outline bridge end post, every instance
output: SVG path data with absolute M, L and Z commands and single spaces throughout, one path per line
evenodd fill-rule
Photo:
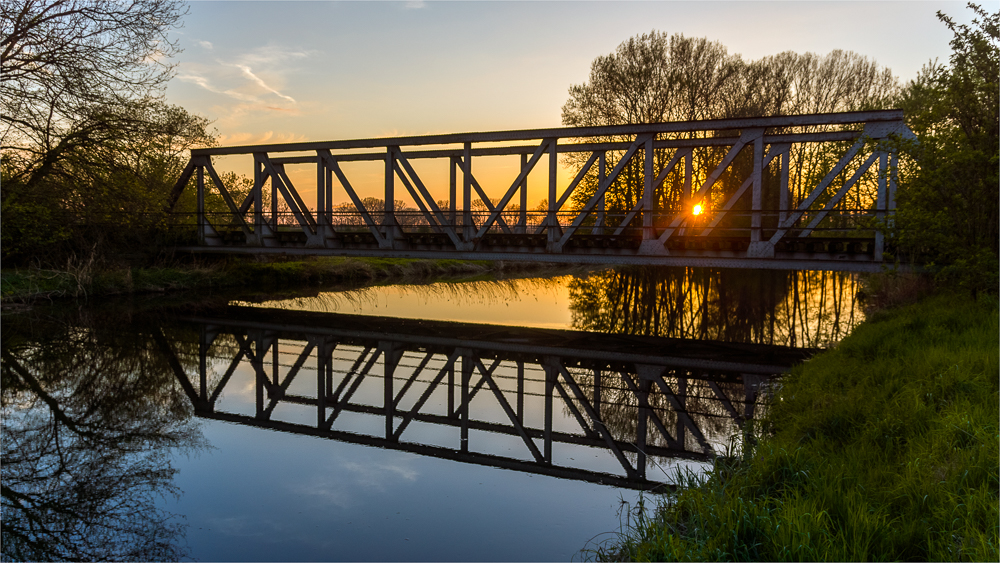
M 874 262 L 883 262 L 884 246 L 884 232 L 887 202 L 888 158 L 888 153 L 884 152 L 879 152 L 879 166 L 878 183 L 876 205 L 876 217 L 878 225 L 875 234 Z
M 197 230 L 198 242 L 201 246 L 206 244 L 206 229 L 207 221 L 205 215 L 205 204 L 204 157 L 197 157 L 198 161 L 196 164 L 196 186 L 197 208 Z

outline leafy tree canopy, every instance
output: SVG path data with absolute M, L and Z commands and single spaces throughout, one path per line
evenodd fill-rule
M 183 163 L 183 152 L 194 146 L 214 143 L 207 120 L 163 101 L 162 89 L 174 70 L 168 59 L 179 50 L 167 33 L 179 25 L 186 8 L 178 0 L 3 0 L 0 4 L 0 149 L 2 156 L 3 257 L 23 261 L 44 257 L 53 260 L 53 244 L 61 244 L 62 251 L 77 251 L 110 233 L 135 239 L 139 233 L 126 231 L 163 222 L 163 199 Z

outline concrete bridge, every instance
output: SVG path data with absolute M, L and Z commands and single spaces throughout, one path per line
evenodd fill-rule
M 883 231 L 894 215 L 897 159 L 892 138 L 915 139 L 904 123 L 902 110 L 873 111 L 595 127 L 487 132 L 196 149 L 173 190 L 174 203 L 187 188 L 197 190 L 196 244 L 179 248 L 190 252 L 440 258 L 709 267 L 878 271 L 886 259 L 887 241 Z M 254 175 L 248 194 L 224 183 L 212 159 L 233 156 L 252 158 Z M 489 194 L 473 173 L 486 158 L 519 160 L 503 190 Z M 379 198 L 362 199 L 345 170 L 346 164 L 380 162 Z M 297 165 L 315 166 L 315 205 L 307 204 L 285 168 Z M 434 160 L 448 165 L 448 183 L 425 183 L 414 167 Z M 529 210 L 528 179 L 543 176 L 544 208 Z M 559 180 L 560 157 L 576 174 L 569 182 Z

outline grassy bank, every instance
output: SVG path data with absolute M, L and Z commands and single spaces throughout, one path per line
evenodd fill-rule
M 232 288 L 277 289 L 292 287 L 319 286 L 397 280 L 417 280 L 467 278 L 533 271 L 542 273 L 554 269 L 552 265 L 537 263 L 521 263 L 477 261 L 323 257 L 311 259 L 265 262 L 246 260 L 228 260 L 159 267 L 136 267 L 97 265 L 90 263 L 71 263 L 59 270 L 32 268 L 1 271 L 0 276 L 0 297 L 3 303 L 27 303 L 41 299 L 93 297 L 192 290 L 216 290 Z
M 939 295 L 911 305 L 875 314 L 835 348 L 798 367 L 787 377 L 751 442 L 738 457 L 720 458 L 706 477 L 690 477 L 677 493 L 658 499 L 659 507 L 649 515 L 638 515 L 616 540 L 588 552 L 599 560 L 841 560 L 962 560 L 997 561 L 1000 514 L 998 510 L 998 441 L 998 384 L 998 311 L 996 298 Z

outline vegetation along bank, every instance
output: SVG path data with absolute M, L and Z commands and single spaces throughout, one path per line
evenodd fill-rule
M 40 299 L 101 297 L 114 295 L 202 290 L 219 290 L 252 289 L 274 293 L 308 287 L 322 287 L 406 281 L 410 283 L 526 274 L 553 275 L 573 273 L 587 268 L 537 263 L 379 258 L 322 257 L 294 260 L 262 262 L 250 259 L 233 258 L 178 264 L 133 267 L 126 264 L 95 263 L 93 259 L 79 262 L 71 260 L 66 267 L 49 269 L 36 267 L 4 270 L 0 274 L 0 298 L 5 305 L 29 303 Z
M 745 449 L 733 457 L 720 457 L 706 476 L 685 475 L 678 491 L 658 499 L 654 511 L 634 510 L 616 540 L 595 547 L 586 553 L 599 560 L 678 561 L 710 560 L 843 560 L 1000 561 L 998 421 L 1000 410 L 998 303 L 996 295 L 970 300 L 967 294 L 939 294 L 917 303 L 874 314 L 836 347 L 795 368 L 782 382 L 763 420 L 747 433 Z

